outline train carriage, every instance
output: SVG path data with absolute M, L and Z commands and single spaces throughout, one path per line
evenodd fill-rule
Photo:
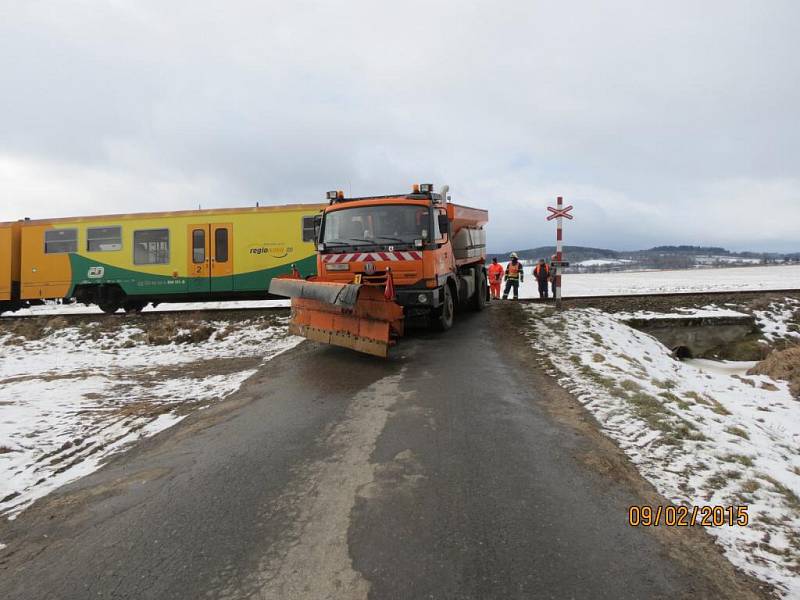
M 19 246 L 20 230 L 20 223 L 15 222 L 0 223 L 0 313 L 4 310 L 13 310 L 21 306 L 19 298 L 20 264 Z
M 303 276 L 315 274 L 314 217 L 324 205 L 285 205 L 278 206 L 102 216 L 26 221 L 18 223 L 20 256 L 19 301 L 31 302 L 60 298 L 75 298 L 82 302 L 98 304 L 105 312 L 141 310 L 147 303 L 211 300 L 254 299 L 267 298 L 270 280 L 277 275 L 289 274 L 293 267 Z

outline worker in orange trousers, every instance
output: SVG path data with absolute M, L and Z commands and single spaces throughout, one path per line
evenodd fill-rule
M 492 299 L 500 299 L 500 291 L 502 280 L 503 280 L 504 270 L 503 266 L 499 264 L 496 257 L 494 257 L 491 264 L 488 268 L 488 275 L 490 287 L 490 294 Z

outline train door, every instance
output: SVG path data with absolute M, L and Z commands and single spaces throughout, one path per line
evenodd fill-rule
M 189 275 L 187 283 L 187 292 L 192 293 L 211 293 L 233 291 L 233 247 L 232 224 L 228 223 L 205 223 L 188 225 L 188 251 Z
M 231 223 L 214 223 L 210 226 L 210 233 L 209 237 L 211 254 L 210 259 L 211 278 L 210 283 L 212 292 L 229 292 L 233 290 L 233 277 L 234 271 L 233 262 L 234 258 L 233 245 L 233 227 Z

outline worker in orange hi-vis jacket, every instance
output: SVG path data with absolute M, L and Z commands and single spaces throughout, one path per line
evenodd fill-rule
M 544 259 L 540 259 L 532 272 L 538 283 L 539 298 L 548 299 L 548 284 L 550 276 L 550 270 Z
M 504 278 L 506 282 L 503 294 L 503 299 L 508 299 L 509 293 L 512 289 L 514 300 L 518 299 L 519 287 L 520 283 L 522 283 L 524 278 L 524 273 L 522 265 L 519 261 L 518 256 L 514 251 L 510 254 L 511 260 L 505 268 L 505 274 Z
M 498 263 L 497 258 L 494 257 L 491 264 L 488 268 L 488 275 L 490 287 L 490 294 L 492 299 L 500 299 L 500 291 L 504 273 L 504 269 L 502 265 Z

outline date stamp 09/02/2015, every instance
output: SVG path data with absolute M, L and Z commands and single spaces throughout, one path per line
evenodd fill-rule
M 748 506 L 744 505 L 734 506 L 713 505 L 699 506 L 663 506 L 633 505 L 628 508 L 628 525 L 633 526 L 653 527 L 658 526 L 677 526 L 682 527 L 701 526 L 705 527 L 740 526 L 747 526 L 749 523 Z

